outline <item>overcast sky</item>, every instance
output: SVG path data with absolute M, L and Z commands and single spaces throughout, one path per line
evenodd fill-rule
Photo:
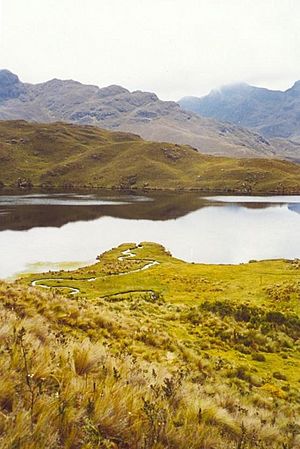
M 204 95 L 211 89 L 227 83 L 244 81 L 255 85 L 284 90 L 300 77 L 300 0 L 0 0 L 0 68 L 6 68 L 18 74 L 22 81 L 36 83 L 53 78 L 74 79 L 86 83 L 100 85 L 119 84 L 131 90 L 155 91 L 162 99 L 178 99 L 185 95 Z

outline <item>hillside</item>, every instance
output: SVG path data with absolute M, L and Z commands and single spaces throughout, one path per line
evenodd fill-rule
M 160 245 L 144 242 L 140 245 L 126 244 L 100 255 L 94 265 L 74 271 L 31 275 L 12 284 L 0 282 L 0 313 L 3 324 L 0 337 L 3 349 L 0 354 L 0 446 L 4 448 L 41 449 L 75 448 L 144 449 L 216 449 L 299 448 L 299 338 L 300 332 L 299 309 L 299 263 L 283 260 L 254 262 L 237 266 L 190 264 L 174 258 Z
M 166 141 L 181 144 L 188 144 L 194 146 L 203 153 L 233 156 L 273 156 L 275 151 L 270 143 L 259 135 L 235 125 L 225 125 L 209 118 L 204 118 L 190 112 L 184 111 L 176 102 L 168 101 L 162 101 L 153 93 L 137 91 L 131 92 L 120 86 L 114 85 L 102 88 L 82 84 L 76 81 L 55 79 L 35 85 L 21 82 L 17 76 L 6 70 L 1 70 L 0 75 L 0 120 L 23 119 L 30 121 L 45 122 L 62 121 L 93 125 L 108 129 L 132 132 L 140 135 L 144 138 L 155 141 Z
M 288 152 L 290 156 L 294 155 L 300 158 L 300 81 L 297 81 L 292 87 L 285 91 L 275 91 L 264 88 L 255 87 L 244 83 L 225 86 L 219 89 L 212 90 L 208 95 L 200 98 L 194 97 L 186 97 L 181 99 L 179 103 L 183 108 L 203 116 L 214 118 L 218 120 L 229 122 L 236 125 L 248 128 L 262 135 L 276 146 L 279 152 Z M 277 142 L 272 140 L 274 138 L 279 139 Z
M 300 174 L 299 165 L 288 162 L 270 159 L 234 159 L 204 155 L 189 146 L 145 141 L 133 134 L 101 130 L 95 127 L 59 123 L 47 124 L 31 124 L 24 121 L 0 122 L 0 169 L 2 186 L 26 188 L 31 186 L 49 188 L 59 187 L 64 188 L 81 187 L 90 188 L 137 189 L 194 189 L 200 191 L 209 191 L 249 193 L 295 193 L 300 191 Z

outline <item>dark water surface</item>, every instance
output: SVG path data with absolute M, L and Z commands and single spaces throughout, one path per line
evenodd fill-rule
M 154 241 L 163 244 L 174 256 L 189 261 L 209 263 L 235 263 L 246 262 L 252 259 L 283 258 L 300 258 L 300 197 L 208 197 L 204 198 L 197 194 L 170 194 L 145 196 L 107 193 L 71 194 L 0 195 L 0 278 L 5 278 L 27 270 L 38 271 L 71 267 L 93 262 L 98 254 L 121 243 L 128 242 Z

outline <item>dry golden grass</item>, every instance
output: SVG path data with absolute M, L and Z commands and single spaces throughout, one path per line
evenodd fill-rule
M 94 266 L 59 273 L 60 283 L 55 282 L 55 273 L 39 274 L 41 281 L 53 286 L 50 290 L 27 286 L 35 277 L 31 275 L 12 284 L 0 283 L 0 449 L 7 449 L 188 449 L 300 449 L 300 424 L 299 385 L 299 293 L 297 285 L 298 267 L 285 261 L 265 261 L 237 266 L 216 266 L 189 264 L 173 258 L 161 246 L 145 242 L 141 245 L 122 245 L 102 255 Z M 135 261 L 117 259 L 128 248 L 136 254 Z M 144 271 L 135 271 L 151 260 L 159 260 L 159 265 Z M 67 295 L 64 282 L 80 289 L 79 295 Z M 264 270 L 264 283 L 257 282 Z M 127 270 L 131 271 L 131 275 L 117 276 Z M 92 276 L 98 278 L 93 282 L 86 281 Z
M 130 331 L 130 320 L 123 316 L 124 323 L 119 323 L 107 306 L 108 317 L 102 317 L 102 323 L 110 322 L 110 328 L 114 335 L 111 340 L 105 339 L 108 326 L 100 327 L 97 307 L 82 300 L 75 301 L 51 292 L 45 292 L 15 284 L 0 283 L 1 344 L 0 363 L 0 449 L 90 449 L 94 448 L 145 449 L 187 449 L 255 448 L 294 449 L 299 448 L 299 406 L 269 395 L 244 393 L 234 383 L 230 386 L 219 377 L 208 361 L 190 360 L 192 351 L 183 354 L 182 362 L 172 371 L 166 364 L 131 355 L 120 343 Z M 118 337 L 119 345 L 112 343 Z M 100 314 L 105 315 L 103 306 Z

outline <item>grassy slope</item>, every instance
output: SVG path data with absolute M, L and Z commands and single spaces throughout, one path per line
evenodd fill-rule
M 236 266 L 192 264 L 173 258 L 159 245 L 144 242 L 141 247 L 131 244 L 122 245 L 102 255 L 95 265 L 68 272 L 38 274 L 40 284 L 59 287 L 48 292 L 44 289 L 27 287 L 37 276 L 31 275 L 11 285 L 0 284 L 1 317 L 5 324 L 0 336 L 6 348 L 1 354 L 0 424 L 3 447 L 8 448 L 20 438 L 20 447 L 27 449 L 78 448 L 170 448 L 195 449 L 248 448 L 299 449 L 299 379 L 300 360 L 299 345 L 300 328 L 299 315 L 299 263 L 280 260 L 256 262 Z M 144 271 L 131 272 L 154 260 L 160 263 Z M 118 257 L 129 248 L 135 257 L 119 261 Z M 70 287 L 80 289 L 79 295 L 70 295 Z
M 15 185 L 18 178 L 27 178 L 36 186 L 42 185 L 59 187 L 68 186 L 77 186 L 114 188 L 157 189 L 192 189 L 224 192 L 229 191 L 255 193 L 269 193 L 273 192 L 300 193 L 300 173 L 299 166 L 288 162 L 269 159 L 234 159 L 202 155 L 187 146 L 180 146 L 175 144 L 147 142 L 132 134 L 116 133 L 95 128 L 56 123 L 52 124 L 30 124 L 20 121 L 0 122 L 0 152 L 1 182 L 9 186 Z

